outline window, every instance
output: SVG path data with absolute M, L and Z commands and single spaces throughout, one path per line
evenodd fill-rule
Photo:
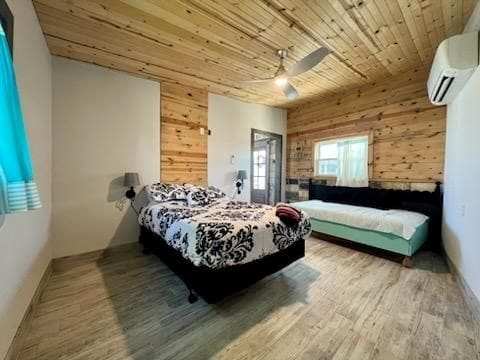
M 338 160 L 338 149 L 337 142 L 333 141 L 318 142 L 315 147 L 315 176 L 337 176 Z
M 266 150 L 257 150 L 253 152 L 253 189 L 258 190 L 265 190 L 266 182 Z
M 21 107 L 10 50 L 4 28 L 0 24 L 0 130 L 0 214 L 17 212 L 36 209 L 41 207 L 30 156 Z
M 359 137 L 346 138 L 315 142 L 314 157 L 314 176 L 332 176 L 337 178 L 337 185 L 348 186 L 368 186 L 368 136 L 357 136 Z

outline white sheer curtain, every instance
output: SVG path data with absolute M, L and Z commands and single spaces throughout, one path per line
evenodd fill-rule
M 368 136 L 352 139 L 347 139 L 343 141 L 339 141 L 337 144 L 338 148 L 338 169 L 336 185 L 340 186 L 359 187 L 368 187 Z

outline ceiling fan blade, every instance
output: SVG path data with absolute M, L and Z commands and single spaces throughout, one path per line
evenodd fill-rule
M 272 82 L 275 78 L 273 77 L 271 78 L 260 79 L 250 80 L 245 80 L 239 82 L 241 83 L 249 84 L 262 83 L 267 83 Z
M 296 76 L 305 72 L 313 68 L 327 56 L 330 52 L 330 50 L 324 47 L 323 47 L 314 51 L 308 55 L 303 58 L 295 64 L 287 71 L 286 75 L 291 77 Z
M 287 80 L 284 85 L 279 86 L 285 95 L 289 100 L 292 100 L 298 97 L 299 95 L 297 91 L 293 86 L 294 85 L 290 84 Z

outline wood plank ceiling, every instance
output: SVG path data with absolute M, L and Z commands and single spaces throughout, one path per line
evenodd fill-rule
M 151 79 L 173 81 L 247 101 L 289 107 L 318 97 L 324 98 L 347 91 L 373 81 L 396 75 L 413 68 L 427 68 L 440 41 L 447 37 L 461 32 L 477 0 L 223 0 L 33 0 L 35 7 L 52 54 L 109 67 Z M 292 80 L 302 97 L 290 102 L 272 85 L 244 85 L 238 81 L 272 76 L 278 63 L 274 50 L 281 48 L 289 48 L 290 55 L 286 62 L 287 67 L 320 46 L 328 47 L 332 52 L 323 62 L 312 70 Z

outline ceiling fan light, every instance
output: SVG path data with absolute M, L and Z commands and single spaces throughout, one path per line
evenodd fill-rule
M 275 84 L 280 87 L 281 87 L 285 86 L 288 82 L 287 78 L 283 77 L 278 77 L 280 78 L 275 79 Z

